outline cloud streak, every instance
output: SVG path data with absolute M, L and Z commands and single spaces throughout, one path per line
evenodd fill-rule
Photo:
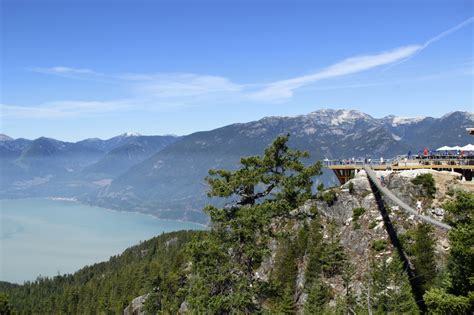
M 209 94 L 224 93 L 232 93 L 239 92 L 244 88 L 240 85 L 232 82 L 228 79 L 223 77 L 207 75 L 200 75 L 188 73 L 182 73 L 180 74 L 171 74 L 150 76 L 136 85 L 136 91 L 151 96 L 159 98 L 168 98 L 205 95 Z
M 411 59 L 420 53 L 431 45 L 449 35 L 461 29 L 474 22 L 474 17 L 470 17 L 457 25 L 445 31 L 444 31 L 428 40 L 423 44 L 421 46 L 419 50 L 411 56 L 393 64 L 389 67 L 387 68 L 389 69 L 394 66 L 401 64 Z
M 292 97 L 294 94 L 294 90 L 317 81 L 330 78 L 347 75 L 369 70 L 384 65 L 395 65 L 400 64 L 414 57 L 434 43 L 474 22 L 474 17 L 470 17 L 459 24 L 435 36 L 422 44 L 406 46 L 397 48 L 390 51 L 384 52 L 378 54 L 353 57 L 344 60 L 313 74 L 275 82 L 269 84 L 265 88 L 250 95 L 253 98 L 264 101 L 274 101 Z
M 136 102 L 133 100 L 118 100 L 114 101 L 69 101 L 51 102 L 36 106 L 21 106 L 4 104 L 0 104 L 1 117 L 9 119 L 14 118 L 18 119 L 29 118 L 58 118 L 75 117 L 85 115 L 95 115 L 113 112 L 130 110 Z
M 51 74 L 61 75 L 68 74 L 75 74 L 86 75 L 97 74 L 96 72 L 90 69 L 82 68 L 75 68 L 60 66 L 54 66 L 56 67 L 42 68 L 38 67 L 29 69 L 31 70 L 31 71 L 40 73 Z
M 369 70 L 376 67 L 393 63 L 413 55 L 423 47 L 420 45 L 413 45 L 411 46 L 401 47 L 385 52 L 377 54 L 352 57 L 339 62 L 313 74 L 275 82 L 271 83 L 265 88 L 250 95 L 250 97 L 259 100 L 273 101 L 292 97 L 295 90 L 301 87 L 315 82 L 320 80 L 353 74 L 360 72 Z

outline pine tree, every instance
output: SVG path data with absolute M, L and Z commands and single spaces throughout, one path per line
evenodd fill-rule
M 296 314 L 296 304 L 294 300 L 294 291 L 290 288 L 289 287 L 284 290 L 282 298 L 278 308 L 280 314 Z
M 296 282 L 298 271 L 298 256 L 296 242 L 287 238 L 282 241 L 275 259 L 274 274 L 273 272 L 272 277 L 280 287 L 281 290 L 285 290 L 287 288 L 294 290 Z
M 208 206 L 206 210 L 211 219 L 211 229 L 206 238 L 191 245 L 189 251 L 192 263 L 192 276 L 190 283 L 189 300 L 192 310 L 196 312 L 209 312 L 222 313 L 231 312 L 251 313 L 259 310 L 265 284 L 255 275 L 255 271 L 269 252 L 268 241 L 278 235 L 278 228 L 270 226 L 273 221 L 282 224 L 290 217 L 290 211 L 311 197 L 312 177 L 320 174 L 321 164 L 316 163 L 307 167 L 299 160 L 309 155 L 304 152 L 290 150 L 287 145 L 289 135 L 277 137 L 265 151 L 263 156 L 253 156 L 240 159 L 241 166 L 237 171 L 219 170 L 210 170 L 207 180 L 210 186 L 208 196 L 225 198 L 236 201 L 223 208 Z
M 413 261 L 415 268 L 416 272 L 416 276 L 419 277 L 422 284 L 422 287 L 425 291 L 429 289 L 435 277 L 437 272 L 436 267 L 434 246 L 435 244 L 432 235 L 433 228 L 427 224 L 419 224 L 415 232 L 415 238 L 413 248 L 412 250 L 414 258 Z
M 9 315 L 13 313 L 12 310 L 11 306 L 9 302 L 8 296 L 5 294 L 0 292 L 0 314 L 5 315 Z
M 355 267 L 349 262 L 351 261 L 347 261 L 342 268 L 342 276 L 343 284 L 345 291 L 345 296 L 343 297 L 345 308 L 345 313 L 350 313 L 357 309 L 357 299 L 352 289 L 352 283 L 355 272 Z
M 323 237 L 320 217 L 316 214 L 315 218 L 311 221 L 309 229 L 308 244 L 307 246 L 308 250 L 307 255 L 307 265 L 305 273 L 305 284 L 306 288 L 311 288 L 313 282 L 319 280 L 322 268 L 321 265 L 321 257 L 323 249 Z
M 458 192 L 455 200 L 447 203 L 442 207 L 446 210 L 445 219 L 453 228 L 449 232 L 448 237 L 450 242 L 451 248 L 448 259 L 447 274 L 442 287 L 438 288 L 432 288 L 424 295 L 428 309 L 431 313 L 450 314 L 472 314 L 474 311 L 474 242 L 474 194 L 466 192 Z
M 371 273 L 370 277 L 371 281 L 371 287 L 370 291 L 374 293 L 371 299 L 372 306 L 377 314 L 384 314 L 392 312 L 398 314 L 398 313 L 409 314 L 418 314 L 419 311 L 412 293 L 410 284 L 406 273 L 403 269 L 402 264 L 395 253 L 393 256 L 387 259 L 383 258 L 381 262 L 373 261 L 371 265 Z
M 304 308 L 304 313 L 310 315 L 315 314 L 319 314 L 323 313 L 328 302 L 330 298 L 330 291 L 328 286 L 323 283 L 320 279 L 316 279 L 313 283 L 308 293 L 308 296 Z
M 341 244 L 337 232 L 336 226 L 334 222 L 330 222 L 328 225 L 328 233 L 329 237 L 328 241 L 323 244 L 321 256 L 321 267 L 323 272 L 326 276 L 331 277 L 341 273 L 343 267 L 347 260 L 344 248 Z

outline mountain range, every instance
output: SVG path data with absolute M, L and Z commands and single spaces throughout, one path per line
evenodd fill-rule
M 213 130 L 198 132 L 185 136 L 142 136 L 138 134 L 128 133 L 107 140 L 89 139 L 73 143 L 44 138 L 33 140 L 13 139 L 5 135 L 0 135 L 0 149 L 1 173 L 0 198 L 13 198 L 58 196 L 75 198 L 83 202 L 121 210 L 136 211 L 153 214 L 161 218 L 185 220 L 203 223 L 207 222 L 207 216 L 200 211 L 206 203 L 213 202 L 206 197 L 206 185 L 204 179 L 210 168 L 236 168 L 241 156 L 261 154 L 263 149 L 278 135 L 290 133 L 290 147 L 309 151 L 311 157 L 307 163 L 326 158 L 332 159 L 358 157 L 387 158 L 411 151 L 415 153 L 426 147 L 432 149 L 445 145 L 464 145 L 474 141 L 464 128 L 474 126 L 474 112 L 451 112 L 439 118 L 425 117 L 408 118 L 391 116 L 376 118 L 359 111 L 323 109 L 304 115 L 292 117 L 268 117 L 248 123 L 237 123 Z M 327 186 L 335 183 L 334 176 L 328 171 L 320 178 Z

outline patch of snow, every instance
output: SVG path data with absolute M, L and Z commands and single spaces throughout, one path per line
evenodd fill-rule
M 156 161 L 153 165 L 153 168 L 154 170 L 158 170 L 164 166 L 164 162 L 161 160 Z
M 393 127 L 400 125 L 410 124 L 417 123 L 425 119 L 427 117 L 423 116 L 419 116 L 415 117 L 393 117 L 392 124 Z
M 92 183 L 101 187 L 104 187 L 111 184 L 112 180 L 113 179 L 100 179 L 102 180 L 95 181 Z
M 397 135 L 392 133 L 392 138 L 397 141 L 400 141 L 401 139 L 401 137 Z
M 125 133 L 121 136 L 130 137 L 135 137 L 140 136 L 142 135 L 136 132 L 127 132 Z
M 308 128 L 304 128 L 303 131 L 305 134 L 310 135 L 315 134 L 317 130 L 315 129 L 317 128 L 311 127 L 306 127 Z
M 366 118 L 364 114 L 357 111 L 351 110 L 341 110 L 331 113 L 336 115 L 331 120 L 331 125 L 338 125 L 346 123 L 352 122 L 355 120 L 362 118 Z

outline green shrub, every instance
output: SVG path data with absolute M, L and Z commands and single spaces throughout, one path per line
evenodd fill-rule
M 354 193 L 354 185 L 352 181 L 348 184 L 349 193 L 352 194 Z
M 425 293 L 424 298 L 427 305 L 430 313 L 435 314 L 468 314 L 470 306 L 469 298 L 464 296 L 458 296 L 447 293 L 442 289 L 434 288 Z
M 320 183 L 317 187 L 317 189 L 320 193 L 321 192 L 324 190 L 324 183 Z
M 371 248 L 376 251 L 379 252 L 384 250 L 387 249 L 388 245 L 388 244 L 387 240 L 374 240 L 371 245 Z
M 418 186 L 421 186 L 426 194 L 429 198 L 433 198 L 436 192 L 435 182 L 433 176 L 430 174 L 418 174 L 412 181 L 412 183 Z
M 357 207 L 359 208 L 354 208 L 352 212 L 353 212 L 352 218 L 353 222 L 356 222 L 360 217 L 361 216 L 365 213 L 366 209 L 362 207 Z
M 372 229 L 376 227 L 377 225 L 376 221 L 372 221 L 372 223 L 371 221 L 368 227 L 370 229 Z
M 337 195 L 336 194 L 333 190 L 330 190 L 323 193 L 322 194 L 322 200 L 323 200 L 329 205 L 327 206 L 332 206 L 337 199 Z

